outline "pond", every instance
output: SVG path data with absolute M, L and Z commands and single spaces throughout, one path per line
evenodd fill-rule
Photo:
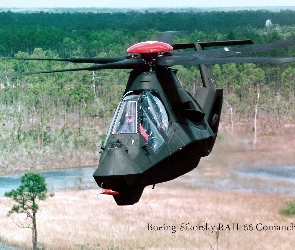
M 195 170 L 194 176 L 190 175 L 184 179 L 188 182 L 196 186 L 202 188 L 214 190 L 235 191 L 251 193 L 258 193 L 279 195 L 282 194 L 286 195 L 295 196 L 295 166 L 266 166 L 264 167 L 250 167 L 240 168 L 233 171 L 228 171 L 225 176 L 219 177 L 208 177 L 203 175 L 199 172 Z
M 273 194 L 283 194 L 295 196 L 295 166 L 277 166 L 275 167 L 267 166 L 265 167 L 254 167 L 240 168 L 234 171 L 229 171 L 226 176 L 220 177 L 206 177 L 196 168 L 193 174 L 180 177 L 186 182 L 188 182 L 197 188 L 202 188 L 216 190 L 230 190 L 244 192 L 251 192 Z M 40 172 L 41 175 L 45 177 L 48 190 L 51 192 L 75 189 L 81 189 L 98 188 L 93 178 L 93 174 L 97 167 L 85 167 L 83 168 L 79 168 L 63 169 Z M 0 176 L 0 197 L 3 197 L 5 192 L 17 188 L 20 184 L 21 174 L 16 175 Z
M 45 177 L 47 188 L 50 192 L 65 190 L 74 189 L 84 189 L 88 187 L 96 187 L 89 184 L 95 184 L 93 176 L 94 170 L 95 172 L 96 167 L 84 167 L 86 168 L 81 168 L 61 169 L 57 170 L 47 171 L 40 172 L 41 175 Z M 15 189 L 21 184 L 20 179 L 23 174 L 18 174 L 16 175 L 0 176 L 0 197 L 3 197 L 5 192 Z

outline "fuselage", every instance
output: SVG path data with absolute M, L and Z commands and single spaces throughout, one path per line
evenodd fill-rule
M 98 167 L 94 174 L 94 178 L 99 186 L 105 189 L 117 190 L 121 194 L 128 190 L 127 196 L 132 196 L 132 189 L 140 190 L 139 199 L 144 186 L 151 185 L 171 180 L 191 170 L 197 166 L 201 157 L 209 154 L 215 139 L 214 134 L 205 118 L 205 114 L 192 96 L 182 88 L 176 76 L 176 71 L 169 68 L 164 68 L 160 70 L 147 72 L 132 71 L 123 97 L 117 109 L 109 129 L 106 140 L 102 149 L 102 153 Z M 120 202 L 120 195 L 115 197 L 118 204 L 133 203 L 124 198 Z

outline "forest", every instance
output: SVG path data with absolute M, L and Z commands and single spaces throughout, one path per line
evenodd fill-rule
M 159 32 L 170 30 L 181 31 L 175 35 L 174 43 L 187 42 L 238 39 L 251 39 L 256 44 L 291 39 L 295 39 L 295 11 L 288 10 L 273 12 L 262 11 L 212 12 L 140 12 L 132 11 L 124 13 L 49 13 L 45 12 L 29 13 L 0 12 L 0 56 L 52 58 L 87 57 L 102 57 L 126 55 L 126 49 L 135 43 L 150 40 L 156 40 Z M 5 77 L 0 77 L 0 147 L 1 151 L 0 162 L 0 172 L 8 172 L 12 163 L 20 170 L 23 164 L 33 164 L 41 168 L 55 162 L 64 162 L 65 158 L 73 165 L 96 164 L 99 156 L 98 152 L 105 135 L 109 122 L 125 88 L 128 77 L 129 70 L 106 70 L 91 72 L 74 72 Z M 235 128 L 245 125 L 250 132 L 253 128 L 254 110 L 259 103 L 258 113 L 259 133 L 266 135 L 283 133 L 288 126 L 293 126 L 295 122 L 295 63 L 281 65 L 261 64 L 237 64 L 211 65 L 218 85 L 224 89 L 224 107 L 222 117 L 222 126 L 230 126 L 231 121 L 235 123 Z M 77 67 L 81 66 L 69 63 L 46 61 L 23 61 L 5 59 L 0 61 L 0 74 Z M 198 67 L 190 67 L 176 66 L 178 76 L 185 89 L 192 93 L 202 84 Z M 264 53 L 263 56 L 295 56 L 295 47 Z M 265 21 L 270 18 L 279 27 L 265 27 Z M 90 161 L 85 160 L 89 156 Z

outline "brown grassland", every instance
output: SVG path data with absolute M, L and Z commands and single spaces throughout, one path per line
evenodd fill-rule
M 38 238 L 39 244 L 46 249 L 292 249 L 295 244 L 295 217 L 287 217 L 280 214 L 279 210 L 284 206 L 285 202 L 294 200 L 293 196 L 236 192 L 232 191 L 208 190 L 184 181 L 184 176 L 173 181 L 157 185 L 153 191 L 151 187 L 146 188 L 140 201 L 132 206 L 118 207 L 111 196 L 97 195 L 98 190 L 73 190 L 55 193 L 55 196 L 40 203 L 40 209 L 37 214 Z M 187 175 L 193 175 L 196 170 L 202 174 L 213 178 L 220 177 L 239 166 L 253 166 L 290 164 L 294 165 L 295 161 L 294 147 L 295 143 L 294 131 L 286 136 L 260 136 L 255 148 L 252 143 L 252 135 L 240 138 L 237 134 L 233 135 L 222 132 L 214 150 L 210 156 L 201 160 L 199 167 Z M 31 230 L 19 228 L 13 223 L 13 218 L 5 216 L 13 204 L 9 198 L 0 198 L 0 241 L 25 249 L 31 249 Z M 149 224 L 153 225 L 153 229 L 162 227 L 162 230 L 150 230 Z M 206 230 L 206 226 L 216 228 Z M 218 225 L 224 226 L 218 231 Z

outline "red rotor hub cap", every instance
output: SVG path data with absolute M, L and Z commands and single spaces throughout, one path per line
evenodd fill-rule
M 149 54 L 154 53 L 167 52 L 173 50 L 173 47 L 167 43 L 155 41 L 146 41 L 148 42 L 144 42 L 138 43 L 128 48 L 127 51 L 128 53 L 137 54 Z

